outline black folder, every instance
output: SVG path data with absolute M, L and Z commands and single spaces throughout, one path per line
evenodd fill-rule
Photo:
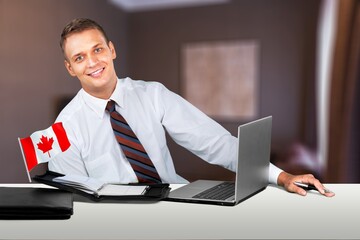
M 0 219 L 26 220 L 37 219 L 69 219 L 73 213 L 73 195 L 69 192 L 57 189 L 29 187 L 0 187 Z
M 129 184 L 132 185 L 140 185 L 147 186 L 145 194 L 139 195 L 128 195 L 106 196 L 97 196 L 93 194 L 90 194 L 68 185 L 53 181 L 54 178 L 64 176 L 64 175 L 59 173 L 48 170 L 45 174 L 35 176 L 32 180 L 67 191 L 74 193 L 74 197 L 75 201 L 83 201 L 88 202 L 89 199 L 91 203 L 92 202 L 131 202 L 138 201 L 151 203 L 149 202 L 156 202 L 167 197 L 170 191 L 169 184 Z

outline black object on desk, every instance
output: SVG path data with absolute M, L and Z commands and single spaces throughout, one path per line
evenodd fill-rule
M 54 181 L 54 178 L 64 176 L 64 175 L 59 173 L 48 170 L 45 174 L 36 176 L 32 179 L 40 183 L 46 184 L 60 189 L 74 193 L 75 200 L 83 201 L 88 202 L 103 202 L 101 203 L 110 202 L 112 203 L 117 202 L 129 202 L 140 201 L 144 203 L 156 202 L 161 200 L 167 197 L 170 191 L 169 184 L 131 184 L 137 186 L 147 186 L 145 193 L 140 195 L 127 195 L 105 196 L 99 196 L 89 193 L 83 191 L 74 187 L 67 185 Z
M 0 187 L 0 219 L 26 220 L 39 219 L 69 219 L 73 213 L 73 198 L 72 193 L 56 189 L 29 187 Z

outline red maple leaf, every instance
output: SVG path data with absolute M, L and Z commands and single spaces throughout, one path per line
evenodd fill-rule
M 52 148 L 52 145 L 54 141 L 52 137 L 48 139 L 49 138 L 42 135 L 41 139 L 40 137 L 40 142 L 38 143 L 37 144 L 39 150 L 43 151 L 44 155 L 47 152 L 49 156 L 49 158 L 51 157 L 49 152 Z

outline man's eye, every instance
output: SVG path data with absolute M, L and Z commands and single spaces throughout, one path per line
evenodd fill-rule
M 95 53 L 98 53 L 102 51 L 102 48 L 96 48 L 95 51 Z
M 79 56 L 75 58 L 75 62 L 79 62 L 83 60 L 83 56 Z

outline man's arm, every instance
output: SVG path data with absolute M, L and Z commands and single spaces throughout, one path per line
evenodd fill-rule
M 176 143 L 182 146 L 209 163 L 222 166 L 234 172 L 236 171 L 238 140 L 219 124 L 198 109 L 180 96 L 166 89 L 163 85 L 158 85 L 158 98 L 156 106 L 162 117 L 162 124 Z M 269 170 L 269 182 L 276 185 L 278 177 L 282 170 L 270 163 Z
M 68 121 L 62 121 L 65 129 L 66 129 L 67 135 L 71 145 L 69 149 L 63 153 L 59 154 L 48 163 L 49 170 L 67 175 L 68 174 L 73 174 L 77 175 L 88 176 L 85 166 L 82 160 L 81 155 L 80 149 L 77 139 L 76 141 L 76 136 L 71 125 Z M 59 121 L 59 119 L 56 120 Z

